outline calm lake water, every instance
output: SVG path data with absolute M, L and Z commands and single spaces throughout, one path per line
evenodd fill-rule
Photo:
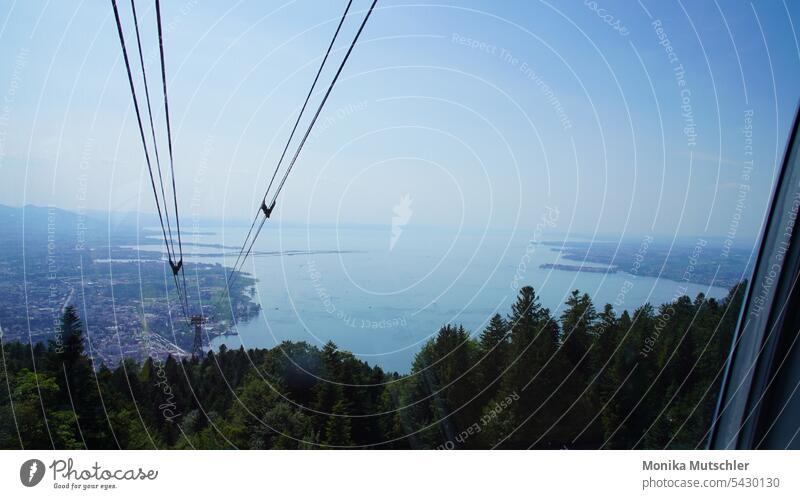
M 458 323 L 477 335 L 495 312 L 507 315 L 521 285 L 533 285 L 544 306 L 558 313 L 569 293 L 576 288 L 591 295 L 598 309 L 606 303 L 614 303 L 623 292 L 623 307 L 630 310 L 646 302 L 657 304 L 672 300 L 685 283 L 618 272 L 613 274 L 579 272 L 538 268 L 543 263 L 580 263 L 561 259 L 551 246 L 530 243 L 533 234 L 468 231 L 407 227 L 394 240 L 389 227 L 324 228 L 289 228 L 267 225 L 253 250 L 263 253 L 249 259 L 243 269 L 258 278 L 256 300 L 262 305 L 262 313 L 252 321 L 237 324 L 238 335 L 214 338 L 212 347 L 272 347 L 284 340 L 305 341 L 320 346 L 329 340 L 365 360 L 389 370 L 407 372 L 418 349 L 446 323 Z M 247 230 L 241 227 L 203 228 L 203 234 L 185 236 L 184 241 L 237 247 L 225 250 L 188 246 L 189 260 L 232 265 Z M 689 284 L 687 293 L 693 297 L 700 291 L 714 297 L 726 296 L 727 289 Z M 194 253 L 224 252 L 224 257 L 190 256 Z M 142 249 L 161 249 L 158 245 L 141 245 Z

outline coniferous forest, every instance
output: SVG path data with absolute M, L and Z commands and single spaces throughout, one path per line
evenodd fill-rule
M 303 449 L 353 447 L 409 449 L 512 449 L 605 448 L 610 449 L 703 448 L 745 286 L 738 284 L 723 300 L 682 296 L 669 303 L 616 313 L 610 304 L 598 308 L 587 295 L 574 290 L 558 317 L 542 306 L 533 287 L 523 287 L 507 316 L 495 315 L 483 331 L 473 333 L 457 325 L 446 325 L 418 351 L 409 374 L 389 373 L 370 365 L 329 343 L 320 348 L 304 343 L 286 342 L 273 349 L 237 350 L 220 349 L 199 359 L 150 358 L 142 365 L 127 360 L 114 369 L 93 364 L 81 320 L 71 306 L 63 313 L 60 341 L 47 344 L 3 343 L 0 400 L 0 449 L 61 449 Z

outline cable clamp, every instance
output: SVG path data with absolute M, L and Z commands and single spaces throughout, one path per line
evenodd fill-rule
M 177 262 L 177 264 L 173 262 L 173 261 L 170 257 L 169 262 L 169 263 L 173 273 L 173 275 L 177 275 L 180 270 L 182 268 L 183 262 L 182 264 L 182 259 Z
M 275 202 L 274 200 L 268 208 L 263 200 L 260 208 L 265 215 L 266 218 L 270 218 L 270 216 L 275 206 Z

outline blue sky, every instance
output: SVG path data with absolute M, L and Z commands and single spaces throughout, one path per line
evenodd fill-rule
M 290 222 L 390 224 L 393 208 L 406 194 L 412 198 L 415 224 L 532 229 L 548 209 L 559 209 L 558 230 L 591 234 L 724 234 L 736 219 L 739 238 L 757 235 L 800 92 L 800 54 L 794 24 L 800 23 L 798 2 L 583 1 L 559 2 L 434 2 L 381 0 L 287 183 L 275 216 Z M 248 220 L 258 205 L 301 102 L 345 3 L 298 0 L 294 2 L 164 0 L 162 5 L 180 208 L 183 216 Z M 5 181 L 0 186 L 0 204 L 53 204 L 68 209 L 154 210 L 110 2 L 1 1 L 0 6 L 0 167 Z M 158 63 L 152 2 L 137 2 L 152 88 L 157 89 Z M 323 81 L 328 81 L 369 2 L 356 0 Z M 119 2 L 131 50 L 134 42 L 129 2 Z

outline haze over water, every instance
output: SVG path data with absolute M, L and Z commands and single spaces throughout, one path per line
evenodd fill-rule
M 463 324 L 472 334 L 479 334 L 494 313 L 507 315 L 521 285 L 533 285 L 544 306 L 557 314 L 573 288 L 589 293 L 598 309 L 607 303 L 623 300 L 617 311 L 633 309 L 646 302 L 657 305 L 671 300 L 685 288 L 692 299 L 700 292 L 719 298 L 727 295 L 727 289 L 631 274 L 622 270 L 613 274 L 544 269 L 538 267 L 546 263 L 581 264 L 561 258 L 553 246 L 531 243 L 532 234 L 495 231 L 460 230 L 406 226 L 394 238 L 390 226 L 289 228 L 275 225 L 265 229 L 244 269 L 258 279 L 255 298 L 263 310 L 254 320 L 237 324 L 238 334 L 214 338 L 211 344 L 215 350 L 224 343 L 228 348 L 270 348 L 285 340 L 306 341 L 319 347 L 330 340 L 366 361 L 392 371 L 407 372 L 420 347 L 446 323 Z M 206 244 L 241 245 L 247 228 L 237 227 L 201 228 L 201 235 L 190 235 L 187 240 Z M 226 249 L 225 257 L 189 256 L 189 260 L 232 265 L 238 250 Z M 223 251 L 205 247 L 189 247 L 188 253 L 208 254 Z M 559 241 L 559 237 L 538 236 L 537 241 Z M 141 249 L 157 249 L 147 243 Z

